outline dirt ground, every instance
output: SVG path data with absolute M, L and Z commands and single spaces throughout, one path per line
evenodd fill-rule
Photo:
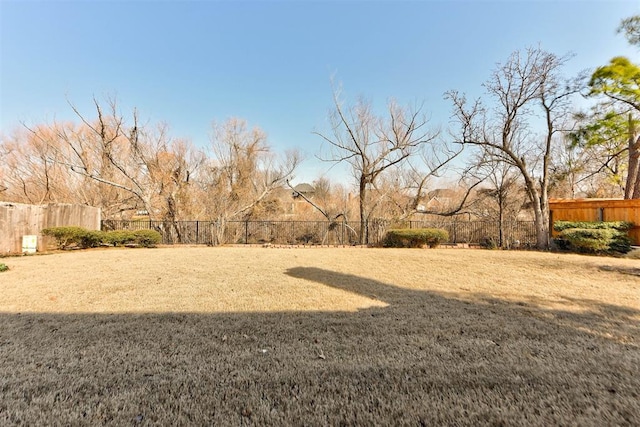
M 11 270 L 0 274 L 0 424 L 325 425 L 640 425 L 640 261 L 550 253 L 446 249 L 284 248 L 234 247 L 172 247 L 153 249 L 107 249 L 2 259 Z

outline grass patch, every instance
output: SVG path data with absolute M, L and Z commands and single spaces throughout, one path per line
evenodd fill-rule
M 640 277 L 622 272 L 638 265 L 636 260 L 586 257 L 572 254 L 462 250 L 407 251 L 400 249 L 290 249 L 181 247 L 142 251 L 111 249 L 9 259 L 10 270 L 0 276 L 0 357 L 0 424 L 121 424 L 386 425 L 402 424 L 427 425 L 636 425 L 640 423 L 640 379 L 636 373 L 640 362 Z
M 640 248 L 635 248 L 637 249 L 632 249 L 632 251 L 628 252 L 625 256 L 625 258 L 629 259 L 633 259 L 640 260 Z

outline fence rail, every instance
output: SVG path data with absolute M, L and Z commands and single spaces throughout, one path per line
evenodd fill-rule
M 126 230 L 151 229 L 162 233 L 162 244 L 198 244 L 215 245 L 228 243 L 235 244 L 321 245 L 356 245 L 359 241 L 359 222 L 297 221 L 229 221 L 222 223 L 214 221 L 194 221 L 102 220 L 102 230 Z M 503 247 L 527 247 L 535 245 L 535 228 L 532 222 L 511 222 L 503 224 L 502 231 L 498 221 L 457 221 L 443 222 L 409 221 L 403 225 L 412 228 L 441 228 L 448 231 L 451 244 L 494 244 L 499 246 L 501 242 Z M 385 232 L 390 226 L 390 221 L 376 220 L 367 224 L 368 228 L 369 244 L 376 245 L 382 242 Z

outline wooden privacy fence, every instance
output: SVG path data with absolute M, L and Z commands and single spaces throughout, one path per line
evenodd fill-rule
M 625 200 L 621 199 L 551 199 L 549 203 L 550 209 L 550 220 L 551 224 L 556 221 L 585 221 L 589 222 L 606 221 L 628 221 L 634 223 L 634 227 L 628 233 L 634 245 L 640 245 L 640 199 Z
M 0 202 L 0 254 L 17 253 L 22 252 L 22 240 L 25 235 L 38 235 L 37 251 L 44 251 L 51 242 L 51 238 L 44 238 L 40 233 L 43 228 L 62 226 L 77 226 L 92 230 L 99 230 L 101 221 L 101 210 L 97 208 L 84 205 L 65 204 L 32 205 L 4 202 Z
M 123 230 L 152 229 L 162 233 L 162 244 L 200 244 L 215 245 L 228 243 L 234 244 L 322 245 L 356 245 L 359 241 L 359 222 L 297 221 L 228 221 L 221 224 L 214 221 L 197 221 L 103 220 L 102 231 Z M 442 228 L 448 231 L 451 244 L 483 244 L 489 241 L 498 244 L 502 235 L 504 247 L 534 247 L 536 239 L 534 224 L 528 221 L 504 223 L 501 228 L 497 221 L 458 221 L 440 222 L 408 221 L 403 226 L 414 228 Z M 381 243 L 385 233 L 390 226 L 390 221 L 376 220 L 368 223 L 369 244 L 375 245 Z

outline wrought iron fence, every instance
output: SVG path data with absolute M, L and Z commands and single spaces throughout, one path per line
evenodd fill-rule
M 491 246 L 498 246 L 510 248 L 521 247 L 534 247 L 536 243 L 536 234 L 534 221 L 524 221 L 504 222 L 501 227 L 499 221 L 466 221 L 436 222 L 410 221 L 410 228 L 441 228 L 448 231 L 450 243 L 454 244 L 459 243 L 464 243 Z
M 161 233 L 163 244 L 204 244 L 208 245 L 229 244 L 322 245 L 356 245 L 359 241 L 360 222 L 296 221 L 227 221 L 222 223 L 214 221 L 162 221 L 140 220 L 102 220 L 102 230 L 127 230 L 152 229 Z M 533 222 L 525 221 L 504 223 L 501 228 L 498 221 L 407 221 L 401 226 L 413 228 L 441 228 L 449 231 L 449 244 L 461 244 L 494 245 L 508 247 L 527 247 L 535 245 L 536 235 Z M 367 224 L 368 243 L 372 245 L 380 244 L 387 229 L 391 227 L 391 221 L 375 220 Z

